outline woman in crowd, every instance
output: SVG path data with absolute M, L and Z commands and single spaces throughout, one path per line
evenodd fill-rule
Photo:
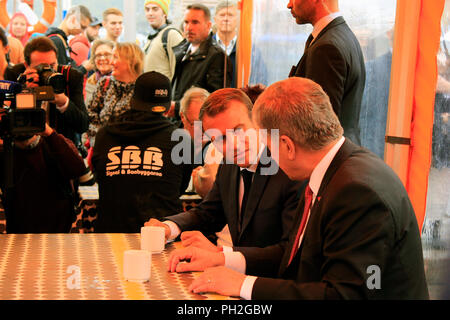
M 133 94 L 135 81 L 142 72 L 144 55 L 139 46 L 134 43 L 117 43 L 113 51 L 113 56 L 112 63 L 113 69 L 111 77 L 104 77 L 98 83 L 91 100 L 87 103 L 90 122 L 88 133 L 90 140 L 90 145 L 93 146 L 95 135 L 99 129 L 118 116 L 122 114 L 130 108 L 130 100 Z
M 91 53 L 90 62 L 94 67 L 94 72 L 87 80 L 85 87 L 85 102 L 90 101 L 97 85 L 102 78 L 106 76 L 110 76 L 113 68 L 112 63 L 114 44 L 112 41 L 104 39 L 98 39 L 100 40 L 95 40 L 91 48 Z
M 12 17 L 10 21 L 9 27 L 9 31 L 11 35 L 21 41 L 22 44 L 25 48 L 25 46 L 28 41 L 30 37 L 30 33 L 28 31 L 29 25 L 28 21 L 26 17 L 23 13 L 19 12 L 16 12 Z

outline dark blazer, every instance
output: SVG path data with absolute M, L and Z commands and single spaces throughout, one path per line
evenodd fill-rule
M 187 90 L 193 86 L 204 88 L 211 93 L 219 89 L 230 86 L 233 76 L 232 72 L 231 61 L 223 50 L 213 41 L 212 34 L 202 43 L 197 51 L 183 60 L 187 52 L 190 43 L 185 39 L 179 44 L 172 48 L 176 58 L 176 67 L 172 83 L 173 87 L 173 101 L 179 101 Z M 224 64 L 226 58 L 227 64 L 227 80 L 224 87 Z
M 298 194 L 302 184 L 291 181 L 280 168 L 275 175 L 261 175 L 261 163 L 255 173 L 243 218 L 242 228 L 239 232 L 238 219 L 239 211 L 238 192 L 240 169 L 237 165 L 229 164 L 220 164 L 213 187 L 200 205 L 186 212 L 166 218 L 177 224 L 182 231 L 198 230 L 207 235 L 220 231 L 228 224 L 235 251 L 249 250 L 240 247 L 265 247 L 279 242 L 283 239 L 287 241 L 293 222 L 296 207 L 298 203 Z M 282 253 L 278 252 L 280 260 Z
M 71 140 L 77 145 L 78 141 L 77 134 L 81 134 L 88 129 L 89 119 L 84 101 L 83 90 L 83 75 L 77 70 L 71 67 L 68 76 L 69 80 L 65 92 L 69 99 L 68 107 L 64 113 L 59 112 L 54 104 L 50 104 L 49 113 L 49 125 L 59 133 Z M 26 68 L 24 64 L 19 64 L 6 68 L 4 76 L 6 80 L 16 81 L 20 74 L 24 72 Z M 58 72 L 62 72 L 60 64 L 58 67 Z
M 258 278 L 253 286 L 252 299 L 425 299 L 429 298 L 425 276 L 420 235 L 415 215 L 406 191 L 396 174 L 380 159 L 372 153 L 346 140 L 327 170 L 313 205 L 302 243 L 291 264 L 287 265 L 302 214 L 298 214 L 296 223 L 283 256 L 277 278 Z M 257 252 L 244 253 L 247 263 L 246 274 L 258 275 L 266 273 L 270 266 L 281 262 L 272 259 L 270 250 L 261 249 Z M 379 266 L 381 289 L 368 289 L 367 282 L 372 284 L 370 266 Z M 299 212 L 303 211 L 303 199 L 299 205 Z
M 314 81 L 320 85 L 330 98 L 331 103 L 344 129 L 344 135 L 356 143 L 360 145 L 360 132 L 358 124 L 361 103 L 365 81 L 365 69 L 363 55 L 358 41 L 342 17 L 337 17 L 322 30 L 314 41 L 305 51 L 297 66 L 292 69 L 289 76 L 305 77 Z

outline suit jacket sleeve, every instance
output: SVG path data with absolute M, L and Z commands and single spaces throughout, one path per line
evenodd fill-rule
M 71 67 L 69 77 L 69 104 L 67 110 L 63 114 L 63 116 L 67 124 L 68 124 L 78 133 L 82 133 L 87 131 L 89 123 L 88 115 L 84 101 L 83 90 L 83 77 L 81 73 Z
M 306 231 L 304 241 L 301 247 L 301 258 L 300 263 L 313 263 L 321 260 L 321 265 L 313 266 L 320 270 L 320 281 L 314 282 L 303 282 L 299 279 L 285 280 L 269 278 L 258 278 L 253 286 L 252 299 L 353 299 L 367 298 L 371 293 L 367 286 L 368 273 L 367 268 L 374 265 L 381 269 L 381 278 L 389 276 L 382 273 L 386 264 L 386 258 L 391 250 L 394 237 L 394 226 L 391 212 L 375 192 L 368 187 L 353 183 L 341 188 L 336 188 L 313 209 Z M 308 233 L 310 225 L 314 232 L 321 229 L 323 234 L 316 234 L 314 238 Z M 288 251 L 284 257 L 284 262 L 292 247 L 292 240 Z M 307 246 L 305 244 L 305 237 L 309 237 Z M 313 256 L 321 251 L 321 257 Z M 315 246 L 317 250 L 309 250 Z
M 218 178 L 216 180 L 211 190 L 203 201 L 197 206 L 186 212 L 183 212 L 176 215 L 166 217 L 165 220 L 169 220 L 174 222 L 180 227 L 181 231 L 198 230 L 207 235 L 220 231 L 225 226 L 226 222 L 220 191 L 221 186 Z M 220 166 L 218 176 L 219 176 L 222 166 Z
M 213 92 L 219 89 L 224 88 L 224 72 L 225 74 L 224 66 L 224 62 L 225 64 L 224 58 L 227 62 L 227 75 L 226 80 L 225 87 L 230 87 L 233 75 L 232 72 L 232 66 L 230 58 L 223 52 L 217 51 L 212 59 L 212 61 L 208 69 L 206 76 L 206 88 L 209 92 Z
M 337 47 L 329 43 L 322 44 L 318 43 L 315 46 L 311 47 L 308 53 L 306 70 L 308 71 L 305 77 L 314 81 L 320 85 L 329 97 L 333 108 L 337 116 L 340 118 L 342 97 L 343 97 L 345 86 L 345 81 L 347 77 L 347 66 L 346 61 Z
M 246 274 L 260 276 L 273 277 L 277 276 L 282 258 L 290 237 L 296 216 L 297 216 L 299 201 L 299 194 L 301 194 L 304 189 L 305 185 L 292 181 L 285 185 L 284 196 L 280 201 L 286 205 L 281 212 L 281 216 L 283 228 L 283 234 L 279 243 L 264 248 L 252 247 L 234 247 L 234 251 L 239 251 L 244 255 L 246 262 Z M 268 259 L 274 261 L 274 263 L 265 263 L 263 262 Z

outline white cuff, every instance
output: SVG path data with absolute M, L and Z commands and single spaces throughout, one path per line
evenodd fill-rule
M 251 300 L 253 288 L 255 282 L 257 278 L 258 277 L 250 276 L 246 276 L 246 277 L 241 287 L 240 294 L 241 297 L 246 300 Z
M 232 269 L 240 273 L 245 274 L 246 266 L 246 262 L 245 258 L 241 252 L 227 252 L 223 252 L 225 259 L 225 267 L 231 268 Z
M 222 246 L 222 250 L 224 253 L 227 252 L 233 252 L 233 248 L 228 246 Z
M 68 96 L 66 102 L 63 106 L 59 107 L 57 105 L 57 109 L 62 113 L 63 113 L 67 110 L 69 103 L 70 98 L 69 100 Z
M 167 220 L 163 222 L 163 223 L 169 226 L 171 233 L 168 239 L 169 240 L 173 240 L 178 237 L 179 234 L 180 236 L 181 231 L 177 224 L 171 221 Z

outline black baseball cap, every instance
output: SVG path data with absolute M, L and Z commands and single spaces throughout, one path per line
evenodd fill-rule
M 141 75 L 136 79 L 134 93 L 131 99 L 131 108 L 136 110 L 147 111 L 151 111 L 157 113 L 164 113 L 170 108 L 171 102 L 171 81 L 164 75 L 155 71 L 151 71 Z
M 93 17 L 93 19 L 91 23 L 90 24 L 91 28 L 92 27 L 99 25 L 102 26 L 102 22 L 98 19 L 99 18 Z

